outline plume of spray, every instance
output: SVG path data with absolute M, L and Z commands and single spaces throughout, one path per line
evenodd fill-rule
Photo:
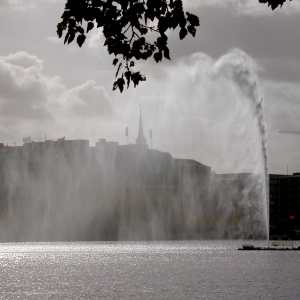
M 260 95 L 258 80 L 253 67 L 253 61 L 244 53 L 238 50 L 235 50 L 235 56 L 231 55 L 225 55 L 218 63 L 227 71 L 243 92 L 246 95 L 254 117 L 257 123 L 258 138 L 258 149 L 260 149 L 259 153 L 261 157 L 260 162 L 261 162 L 258 166 L 259 170 L 255 171 L 260 174 L 260 178 L 257 184 L 261 185 L 262 208 L 265 224 L 265 233 L 268 239 L 269 237 L 269 218 L 268 214 L 269 206 L 269 180 L 268 163 L 267 140 L 267 130 L 264 116 L 263 99 Z
M 263 165 L 264 169 L 263 178 L 263 188 L 265 196 L 264 200 L 265 204 L 264 215 L 265 213 L 266 224 L 267 236 L 267 240 L 269 240 L 269 186 L 269 179 L 268 158 L 267 137 L 267 133 L 266 124 L 264 118 L 264 113 L 262 105 L 263 103 L 263 98 L 261 98 L 261 101 L 256 104 L 256 113 L 258 116 L 258 125 L 260 130 L 261 136 L 261 148 L 263 159 Z
M 105 151 L 100 144 L 88 150 L 88 144 L 82 140 L 72 151 L 63 151 L 58 144 L 47 148 L 47 143 L 27 145 L 24 149 L 36 148 L 35 152 L 21 151 L 11 155 L 5 167 L 5 197 L 7 206 L 1 218 L 0 241 L 99 240 L 138 240 L 204 238 L 229 238 L 262 237 L 267 231 L 268 174 L 266 129 L 263 112 L 263 104 L 253 61 L 243 52 L 236 49 L 215 61 L 203 53 L 197 53 L 164 72 L 155 82 L 155 89 L 150 85 L 133 91 L 134 95 L 130 97 L 142 100 L 144 107 L 155 113 L 151 115 L 144 109 L 143 115 L 148 122 L 156 115 L 154 132 L 161 132 L 155 136 L 156 148 L 169 153 L 137 151 L 132 146 L 120 148 L 114 143 L 108 143 Z M 176 162 L 172 157 L 187 157 L 187 150 L 191 157 L 222 172 L 230 167 L 234 173 L 230 180 L 218 180 L 218 175 L 205 173 L 196 176 L 184 168 L 178 173 Z M 129 112 L 127 118 L 133 120 L 130 128 L 137 128 L 137 105 L 122 101 L 122 111 Z M 246 168 L 250 170 L 252 174 L 237 174 Z M 114 124 L 120 125 L 117 119 Z
M 200 237 L 207 238 L 266 237 L 268 233 L 268 174 L 267 131 L 264 117 L 263 102 L 259 88 L 259 82 L 256 73 L 257 68 L 255 63 L 245 52 L 235 48 L 215 61 L 204 53 L 197 53 L 181 61 L 174 67 L 166 73 L 167 80 L 162 80 L 161 88 L 158 83 L 158 101 L 153 104 L 160 108 L 156 110 L 159 127 L 153 130 L 160 130 L 162 138 L 158 141 L 160 148 L 168 151 L 175 157 L 192 157 L 204 164 L 209 165 L 218 173 L 223 173 L 224 177 L 216 174 L 215 179 L 210 182 L 211 188 L 209 202 L 202 195 L 200 203 L 195 194 L 200 193 L 191 182 L 191 178 L 186 178 L 185 192 L 187 201 L 185 207 L 187 220 L 195 209 L 199 214 L 195 218 L 203 221 L 195 221 L 194 226 L 204 228 Z M 217 228 L 213 233 L 209 233 L 207 224 Z
M 245 94 L 249 100 L 253 115 L 257 121 L 257 129 L 259 133 L 259 140 L 258 140 L 261 158 L 261 170 L 259 171 L 261 174 L 262 188 L 262 200 L 263 206 L 262 206 L 265 222 L 267 240 L 269 237 L 269 181 L 268 160 L 267 137 L 267 129 L 264 115 L 263 100 L 260 94 L 258 79 L 253 68 L 253 61 L 248 58 L 246 54 L 236 49 L 235 51 L 237 55 L 232 60 L 232 55 L 225 56 L 223 57 L 224 61 L 220 60 L 220 64 L 224 63 L 225 67 L 230 61 L 230 66 L 229 71 L 231 76 Z

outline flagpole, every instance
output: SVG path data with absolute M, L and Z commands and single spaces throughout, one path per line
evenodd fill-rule
M 150 137 L 151 141 L 151 149 L 153 149 L 152 142 L 152 128 L 149 132 Z
M 129 142 L 128 138 L 129 134 L 128 125 L 125 129 L 125 135 L 127 138 L 127 146 L 128 144 L 128 140 Z

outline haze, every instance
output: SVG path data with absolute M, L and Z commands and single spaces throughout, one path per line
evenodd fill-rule
M 64 1 L 52 0 L 0 0 L 0 23 L 1 27 L 0 64 L 0 143 L 22 145 L 22 138 L 30 136 L 33 141 L 44 140 L 46 134 L 48 139 L 56 139 L 64 136 L 68 139 L 89 139 L 92 146 L 100 137 L 126 145 L 125 128 L 129 127 L 129 142 L 135 143 L 138 129 L 139 108 L 138 103 L 142 104 L 145 134 L 149 145 L 149 129 L 153 131 L 153 148 L 169 152 L 175 157 L 195 159 L 218 172 L 253 172 L 252 161 L 256 145 L 251 138 L 253 126 L 247 98 L 250 98 L 238 75 L 249 69 L 257 83 L 259 94 L 263 99 L 268 135 L 269 173 L 286 173 L 288 164 L 290 173 L 300 171 L 299 135 L 279 134 L 278 130 L 300 130 L 300 112 L 298 108 L 300 67 L 299 58 L 300 53 L 299 24 L 300 5 L 298 1 L 287 2 L 282 8 L 273 12 L 266 5 L 253 1 L 228 0 L 224 1 L 184 1 L 186 8 L 199 16 L 201 25 L 195 39 L 191 37 L 179 42 L 178 31 L 170 32 L 170 48 L 172 60 L 157 64 L 153 61 L 138 63 L 137 68 L 147 76 L 147 81 L 120 94 L 111 90 L 115 72 L 111 58 L 104 47 L 101 31 L 92 31 L 82 49 L 75 44 L 66 46 L 56 36 L 55 30 L 64 6 Z

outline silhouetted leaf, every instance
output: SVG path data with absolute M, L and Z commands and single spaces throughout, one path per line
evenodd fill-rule
M 180 40 L 181 40 L 185 38 L 188 32 L 187 31 L 185 28 L 181 28 L 180 33 L 179 31 Z
M 123 78 L 119 78 L 117 81 L 117 84 L 119 89 L 122 94 L 123 91 L 125 82 Z
M 62 24 L 60 23 L 57 24 L 57 28 L 56 32 L 59 38 L 63 37 L 62 36 L 63 31 Z
M 118 89 L 122 92 L 126 81 L 128 88 L 131 81 L 137 86 L 140 81 L 144 81 L 147 79 L 138 72 L 132 73 L 131 68 L 135 67 L 134 60 L 147 59 L 153 55 L 156 62 L 162 61 L 162 58 L 170 59 L 170 52 L 167 46 L 168 42 L 168 38 L 165 34 L 169 28 L 174 29 L 180 27 L 179 39 L 183 39 L 189 31 L 194 37 L 196 33 L 196 27 L 199 26 L 199 20 L 197 16 L 183 11 L 183 0 L 72 0 L 66 0 L 65 9 L 62 15 L 62 21 L 57 26 L 57 33 L 58 37 L 63 37 L 63 31 L 67 29 L 64 39 L 65 43 L 71 43 L 77 35 L 77 43 L 81 47 L 85 41 L 87 33 L 97 27 L 101 28 L 105 39 L 104 46 L 107 47 L 108 53 L 114 55 L 113 65 L 118 66 L 116 74 L 117 79 L 113 85 L 113 90 Z M 157 40 L 151 36 L 158 34 Z M 152 23 L 148 22 L 151 19 Z
M 118 59 L 116 57 L 113 61 L 113 64 L 115 67 L 118 62 Z
M 140 27 L 139 30 L 142 35 L 144 35 L 148 33 L 148 29 L 144 27 Z
M 140 73 L 138 72 L 134 73 L 131 75 L 131 78 L 134 84 L 134 88 L 135 87 L 139 84 L 139 80 L 140 81 L 142 77 Z
M 167 47 L 164 51 L 164 56 L 165 58 L 170 60 L 170 53 L 168 48 Z
M 130 84 L 131 78 L 131 71 L 126 71 L 124 74 L 125 77 L 127 82 L 127 87 L 128 89 Z
M 132 7 L 132 11 L 138 15 L 140 15 L 144 13 L 145 9 L 145 8 L 143 3 L 135 3 Z
M 107 48 L 109 54 L 112 54 L 113 53 L 113 49 L 114 49 L 113 45 L 108 45 Z
M 164 49 L 167 44 L 167 39 L 165 35 L 164 36 L 158 37 L 157 40 L 157 46 L 162 49 Z
M 68 20 L 69 19 L 71 15 L 69 10 L 65 10 L 61 17 L 63 19 Z
M 116 80 L 113 84 L 113 90 L 116 90 L 118 88 L 118 84 Z
M 70 35 L 70 33 L 69 32 L 68 32 L 65 37 L 64 42 L 65 45 L 68 40 Z
M 160 33 L 164 33 L 168 28 L 168 23 L 166 18 L 165 17 L 161 17 L 158 24 L 158 29 Z
M 194 38 L 196 34 L 196 30 L 194 26 L 189 25 L 188 28 L 188 30 L 192 35 Z
M 88 32 L 92 29 L 94 28 L 94 23 L 92 22 L 88 22 L 87 28 L 87 32 Z
M 82 27 L 78 26 L 76 29 L 76 31 L 82 34 L 84 34 L 84 29 Z
M 268 3 L 268 6 L 271 6 L 272 10 L 276 9 L 278 6 L 282 6 L 285 1 L 286 3 L 286 0 L 259 0 L 260 3 Z M 293 0 L 289 0 L 291 1 Z
M 139 40 L 140 45 L 145 45 L 146 43 L 146 41 L 144 37 L 141 37 Z
M 187 21 L 189 21 L 192 26 L 198 26 L 200 25 L 199 18 L 195 15 L 191 14 L 187 12 Z
M 86 36 L 82 34 L 83 35 L 79 35 L 77 38 L 77 42 L 80 48 L 82 46 L 85 41 L 86 37 Z
M 122 65 L 122 62 L 120 63 L 119 64 L 115 77 L 117 77 L 119 72 Z
M 157 63 L 162 60 L 162 52 L 160 51 L 155 53 L 154 54 L 154 58 Z
M 69 30 L 68 44 L 69 44 L 74 40 L 75 36 L 75 31 L 73 30 Z

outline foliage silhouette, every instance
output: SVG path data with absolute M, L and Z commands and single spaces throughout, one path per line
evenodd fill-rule
M 279 6 L 282 6 L 285 1 L 286 3 L 286 0 L 259 0 L 260 3 L 267 3 L 269 7 L 270 5 L 273 11 L 275 9 Z M 291 1 L 293 0 L 289 0 Z
M 134 72 L 135 60 L 146 60 L 152 56 L 157 63 L 162 60 L 163 57 L 170 60 L 170 52 L 168 46 L 168 38 L 165 32 L 169 29 L 174 29 L 180 26 L 179 35 L 181 41 L 190 33 L 194 38 L 196 34 L 196 27 L 200 25 L 198 17 L 188 12 L 183 12 L 183 7 L 182 0 L 75 0 L 67 0 L 64 11 L 61 17 L 63 19 L 57 26 L 57 33 L 59 38 L 63 36 L 63 31 L 66 30 L 64 42 L 69 44 L 78 36 L 76 40 L 80 48 L 86 40 L 86 34 L 96 27 L 102 27 L 105 40 L 104 46 L 106 46 L 109 54 L 114 54 L 113 65 L 117 67 L 116 79 L 113 85 L 113 90 L 119 89 L 122 93 L 125 83 L 129 87 L 131 80 L 136 88 L 140 81 L 145 81 L 146 77 L 139 72 Z M 153 38 L 153 32 L 159 36 L 151 43 L 145 36 Z M 83 21 L 87 22 L 85 30 L 83 26 Z

